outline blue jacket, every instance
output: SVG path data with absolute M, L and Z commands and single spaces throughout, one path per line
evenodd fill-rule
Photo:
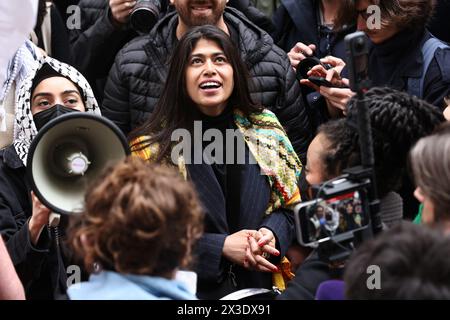
M 150 276 L 122 274 L 110 271 L 103 271 L 98 274 L 91 274 L 88 282 L 83 282 L 70 286 L 67 292 L 70 299 L 75 300 L 196 300 L 197 298 L 191 293 L 187 289 L 184 284 L 176 280 L 171 280 L 159 277 L 154 277 Z

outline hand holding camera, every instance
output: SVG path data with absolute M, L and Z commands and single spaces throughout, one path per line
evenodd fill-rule
M 109 4 L 113 20 L 117 25 L 123 25 L 129 22 L 133 29 L 140 34 L 148 34 L 158 20 L 160 14 L 161 8 L 160 0 L 109 0 Z
M 111 11 L 112 17 L 114 21 L 115 22 L 120 25 L 122 25 L 126 24 L 130 15 L 133 10 L 134 6 L 136 5 L 136 1 L 134 0 L 109 0 L 109 4 Z
M 296 69 L 299 63 L 306 58 L 313 55 L 316 48 L 314 44 L 306 45 L 300 42 L 298 42 L 290 51 L 288 54 L 291 64 L 294 69 Z

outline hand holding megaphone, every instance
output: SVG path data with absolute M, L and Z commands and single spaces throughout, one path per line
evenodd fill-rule
M 41 203 L 39 199 L 35 196 L 34 192 L 31 192 L 32 204 L 32 215 L 30 219 L 28 224 L 30 235 L 30 239 L 33 245 L 36 246 L 38 240 L 41 233 L 45 226 L 49 223 L 49 219 L 51 212 L 51 210 Z

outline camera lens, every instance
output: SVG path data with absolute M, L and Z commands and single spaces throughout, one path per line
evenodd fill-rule
M 137 32 L 141 34 L 149 33 L 157 21 L 159 16 L 160 10 L 160 5 L 159 0 L 138 0 L 131 14 L 130 18 L 130 22 L 133 29 Z
M 300 62 L 297 66 L 296 76 L 298 80 L 305 79 L 309 78 L 308 77 L 307 73 L 315 66 L 322 63 L 320 61 L 317 57 L 308 57 L 300 61 Z

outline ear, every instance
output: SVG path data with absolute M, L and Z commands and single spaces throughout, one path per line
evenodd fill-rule
M 414 190 L 414 195 L 419 202 L 422 203 L 424 202 L 425 198 L 422 191 L 420 187 L 416 187 L 415 192 Z

